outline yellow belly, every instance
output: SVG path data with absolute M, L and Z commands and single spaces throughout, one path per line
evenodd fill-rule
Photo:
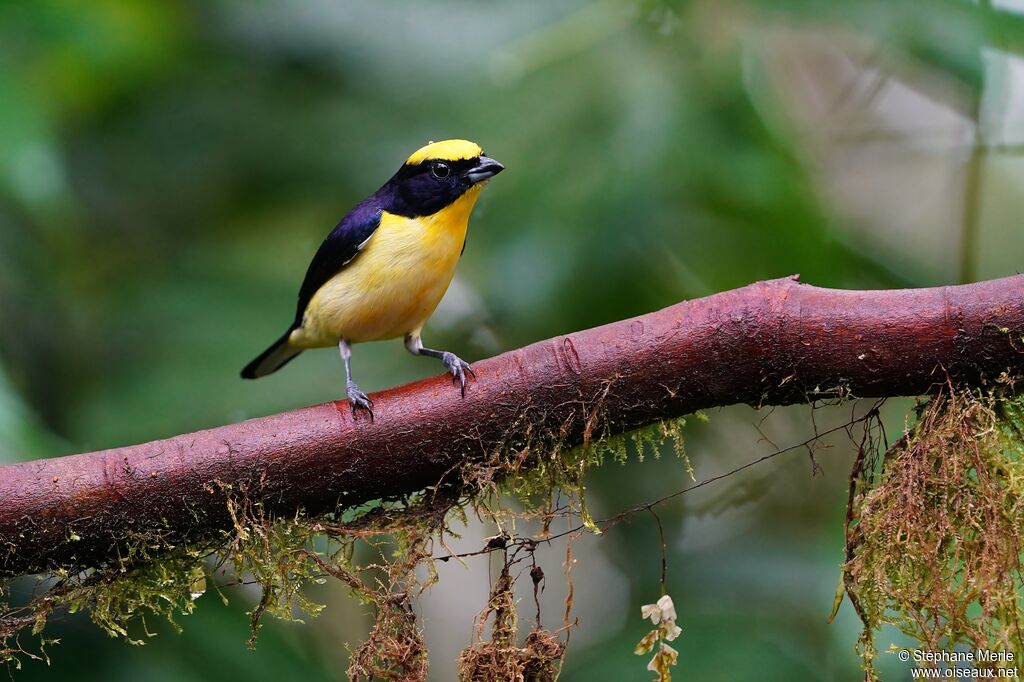
M 293 331 L 289 340 L 292 346 L 303 348 L 330 346 L 342 339 L 355 343 L 395 338 L 420 330 L 440 302 L 451 281 L 465 241 L 469 214 L 479 193 L 479 188 L 473 188 L 450 206 L 431 216 L 411 219 L 383 212 L 380 224 L 361 253 L 315 293 L 307 307 L 301 327 Z

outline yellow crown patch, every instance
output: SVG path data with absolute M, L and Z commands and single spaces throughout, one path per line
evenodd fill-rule
M 415 165 L 431 160 L 455 161 L 473 158 L 483 154 L 482 148 L 474 142 L 460 139 L 453 139 L 437 142 L 432 142 L 414 152 L 406 161 L 406 165 Z

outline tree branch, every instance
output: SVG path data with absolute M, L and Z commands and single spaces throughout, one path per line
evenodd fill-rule
M 174 541 L 188 541 L 230 526 L 224 490 L 245 488 L 277 513 L 320 512 L 418 491 L 437 484 L 463 463 L 521 446 L 536 432 L 555 433 L 564 444 L 578 444 L 604 431 L 615 433 L 705 408 L 738 403 L 782 405 L 842 395 L 869 397 L 924 394 L 947 379 L 974 384 L 1024 365 L 1024 275 L 963 286 L 890 291 L 839 291 L 803 285 L 791 278 L 762 282 L 593 329 L 550 339 L 474 364 L 477 379 L 468 386 L 465 400 L 443 375 L 374 394 L 376 421 L 353 417 L 347 401 L 329 403 L 139 445 L 0 467 L 0 576 L 93 565 L 116 556 L 117 548 L 135 533 L 158 533 Z

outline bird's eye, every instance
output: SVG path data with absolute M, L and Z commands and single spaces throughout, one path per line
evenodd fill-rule
M 442 179 L 449 177 L 451 170 L 449 166 L 442 162 L 437 162 L 432 165 L 431 171 L 435 178 Z

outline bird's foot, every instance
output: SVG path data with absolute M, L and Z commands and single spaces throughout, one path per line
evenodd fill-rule
M 466 371 L 475 379 L 475 375 L 469 363 L 465 362 L 453 353 L 445 351 L 441 358 L 443 363 L 453 378 L 453 383 L 459 383 L 462 397 L 465 397 L 466 375 Z
M 349 381 L 347 384 L 347 391 L 348 399 L 351 405 L 353 417 L 355 417 L 357 409 L 361 408 L 365 409 L 368 413 L 371 421 L 373 421 L 373 401 L 353 382 Z

